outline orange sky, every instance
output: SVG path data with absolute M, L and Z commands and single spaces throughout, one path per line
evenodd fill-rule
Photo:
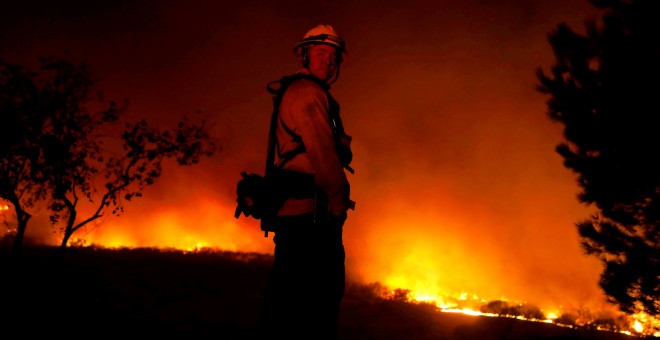
M 561 20 L 582 31 L 584 19 L 595 18 L 596 12 L 585 0 L 499 1 L 468 0 L 384 2 L 376 6 L 364 2 L 252 1 L 231 5 L 208 2 L 119 1 L 104 5 L 81 1 L 65 1 L 58 5 L 37 6 L 28 1 L 0 14 L 0 56 L 12 62 L 34 64 L 38 55 L 69 53 L 70 57 L 89 60 L 107 98 L 130 100 L 130 115 L 166 125 L 182 114 L 200 110 L 213 122 L 223 150 L 196 167 L 168 167 L 158 184 L 146 190 L 143 199 L 129 203 L 122 218 L 110 218 L 86 235 L 89 241 L 109 245 L 193 247 L 198 244 L 247 251 L 272 252 L 272 238 L 264 238 L 255 220 L 233 218 L 235 185 L 241 171 L 263 171 L 271 102 L 265 84 L 299 68 L 290 50 L 306 30 L 318 24 L 331 24 L 347 40 L 348 56 L 332 92 L 341 105 L 345 128 L 354 138 L 354 175 L 348 174 L 357 208 L 350 215 L 344 231 L 350 277 L 366 281 L 380 281 L 434 294 L 473 294 L 488 300 L 503 298 L 534 303 L 547 310 L 561 306 L 602 308 L 604 299 L 597 285 L 600 265 L 582 254 L 574 223 L 588 216 L 589 210 L 577 202 L 575 178 L 553 149 L 561 140 L 561 127 L 546 118 L 545 97 L 534 91 L 536 67 L 548 69 L 554 60 L 546 36 Z M 47 225 L 32 224 L 27 235 L 52 235 Z

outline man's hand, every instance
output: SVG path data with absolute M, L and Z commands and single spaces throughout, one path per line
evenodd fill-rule
M 343 211 L 343 214 L 337 215 L 330 213 L 328 215 L 328 225 L 332 228 L 342 228 L 347 218 L 347 213 Z

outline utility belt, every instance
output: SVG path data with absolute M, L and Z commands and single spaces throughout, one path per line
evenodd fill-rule
M 260 220 L 260 226 L 267 238 L 269 232 L 276 232 L 291 223 L 291 216 L 277 216 L 288 199 L 313 199 L 315 205 L 313 213 L 300 215 L 305 217 L 304 223 L 313 224 L 326 221 L 330 218 L 328 210 L 328 199 L 324 192 L 316 186 L 313 174 L 281 169 L 274 169 L 264 176 L 258 174 L 242 172 L 242 178 L 237 185 L 237 207 L 234 215 L 237 219 L 241 214 Z M 295 220 L 300 223 L 301 217 Z
M 269 232 L 276 232 L 287 225 L 291 222 L 291 216 L 277 216 L 279 211 L 289 199 L 314 199 L 315 203 L 314 213 L 310 214 L 306 214 L 303 222 L 313 223 L 318 219 L 327 218 L 319 214 L 327 214 L 327 210 L 328 201 L 325 194 L 315 184 L 313 174 L 283 169 L 273 169 L 265 178 L 269 185 L 268 191 L 272 194 L 270 200 L 272 204 L 270 211 L 261 218 L 261 230 L 267 234 Z M 295 220 L 300 223 L 302 216 Z

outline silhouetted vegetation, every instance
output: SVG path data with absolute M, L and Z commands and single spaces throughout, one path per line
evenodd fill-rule
M 549 75 L 538 70 L 539 90 L 550 97 L 547 103 L 551 119 L 564 125 L 564 142 L 558 145 L 556 150 L 563 157 L 565 166 L 578 174 L 579 201 L 597 208 L 597 214 L 577 224 L 582 246 L 586 253 L 600 259 L 604 266 L 600 284 L 610 301 L 619 305 L 623 311 L 630 313 L 643 312 L 656 317 L 660 315 L 660 232 L 659 228 L 660 176 L 660 134 L 658 130 L 657 117 L 660 107 L 658 100 L 660 72 L 660 2 L 653 0 L 592 0 L 593 5 L 602 11 L 602 18 L 586 24 L 586 35 L 578 34 L 565 24 L 561 24 L 548 36 L 557 60 Z
M 523 317 L 527 319 L 538 320 L 543 320 L 547 318 L 538 307 L 527 304 L 511 304 L 505 301 L 497 300 L 496 301 L 492 301 L 481 307 L 480 311 L 483 313 L 488 313 L 500 315 L 504 316 Z
M 174 128 L 165 130 L 153 127 L 144 120 L 134 123 L 121 120 L 126 109 L 113 102 L 105 103 L 100 95 L 92 95 L 95 84 L 89 65 L 55 58 L 42 58 L 39 71 L 33 72 L 21 66 L 0 61 L 0 109 L 2 120 L 0 135 L 0 198 L 12 203 L 17 219 L 14 249 L 20 249 L 28 222 L 31 216 L 28 210 L 39 203 L 51 210 L 50 221 L 63 232 L 61 247 L 65 248 L 71 235 L 89 223 L 101 217 L 108 210 L 117 215 L 122 213 L 124 203 L 142 195 L 144 189 L 155 182 L 163 172 L 162 166 L 164 159 L 173 159 L 180 165 L 197 164 L 202 157 L 212 156 L 216 148 L 205 121 L 196 122 L 185 115 Z M 92 213 L 82 217 L 80 206 L 90 204 Z M 94 112 L 92 106 L 102 107 Z
M 555 323 L 562 325 L 569 326 L 573 327 L 577 325 L 576 321 L 577 317 L 574 315 L 570 313 L 562 313 L 555 321 Z
M 0 338 L 15 339 L 49 338 L 84 339 L 253 339 L 259 333 L 257 328 L 267 276 L 273 260 L 272 255 L 204 249 L 190 253 L 174 249 L 134 248 L 69 247 L 61 256 L 54 256 L 57 247 L 28 247 L 18 261 L 9 257 L 9 248 L 0 247 L 0 289 L 1 295 L 0 316 L 3 326 L 0 330 Z M 427 339 L 460 340 L 494 340 L 504 339 L 537 340 L 542 339 L 613 340 L 634 339 L 625 335 L 585 328 L 574 329 L 512 318 L 479 317 L 452 313 L 442 313 L 431 304 L 386 298 L 389 289 L 378 283 L 366 284 L 348 281 L 340 315 L 340 339 L 349 340 Z M 406 295 L 402 289 L 398 297 Z

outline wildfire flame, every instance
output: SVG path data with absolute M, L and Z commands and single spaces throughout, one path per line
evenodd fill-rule
M 571 310 L 560 305 L 547 304 L 542 309 L 525 302 L 516 302 L 503 296 L 487 296 L 498 290 L 499 286 L 480 278 L 470 280 L 470 271 L 448 271 L 456 264 L 444 263 L 433 253 L 435 245 L 416 235 L 411 235 L 417 241 L 407 254 L 397 254 L 396 259 L 387 273 L 375 278 L 383 287 L 379 294 L 382 298 L 407 302 L 431 304 L 443 313 L 458 313 L 475 316 L 514 318 L 527 321 L 548 323 L 564 327 L 577 328 L 588 325 L 599 330 L 619 332 L 630 335 L 660 336 L 660 322 L 642 313 L 612 322 L 597 322 L 598 315 Z M 210 197 L 202 197 L 197 201 L 178 206 L 154 208 L 148 213 L 138 217 L 129 215 L 118 218 L 106 218 L 74 235 L 70 244 L 80 246 L 96 246 L 110 248 L 145 247 L 180 250 L 185 253 L 212 250 L 270 253 L 273 247 L 271 238 L 264 238 L 253 220 L 226 218 L 233 215 L 231 205 Z M 461 279 L 461 286 L 452 282 L 460 275 L 469 276 Z M 475 293 L 479 287 L 484 287 L 483 292 L 491 293 L 483 296 Z M 8 210 L 10 206 L 2 205 L 0 212 Z M 57 244 L 60 239 L 52 238 L 49 243 Z M 456 250 L 469 254 L 470 249 Z M 607 311 L 613 316 L 615 311 Z
M 575 329 L 588 325 L 594 326 L 597 330 L 602 331 L 618 332 L 623 334 L 630 335 L 647 336 L 660 337 L 660 320 L 654 319 L 647 315 L 642 313 L 637 314 L 618 323 L 580 322 L 571 322 L 567 323 L 559 318 L 555 312 L 549 312 L 541 318 L 533 317 L 522 315 L 506 313 L 486 312 L 466 307 L 456 304 L 446 303 L 448 298 L 440 298 L 433 296 L 404 289 L 399 288 L 397 289 L 386 289 L 381 292 L 381 296 L 386 299 L 418 303 L 424 303 L 431 304 L 438 308 L 438 311 L 444 313 L 457 313 L 472 316 L 499 317 L 512 318 L 526 321 L 547 323 L 562 327 L 574 328 Z M 464 300 L 464 295 L 452 299 L 457 301 Z M 479 300 L 474 297 L 474 302 Z M 523 306 L 523 304 L 517 304 L 517 306 Z

